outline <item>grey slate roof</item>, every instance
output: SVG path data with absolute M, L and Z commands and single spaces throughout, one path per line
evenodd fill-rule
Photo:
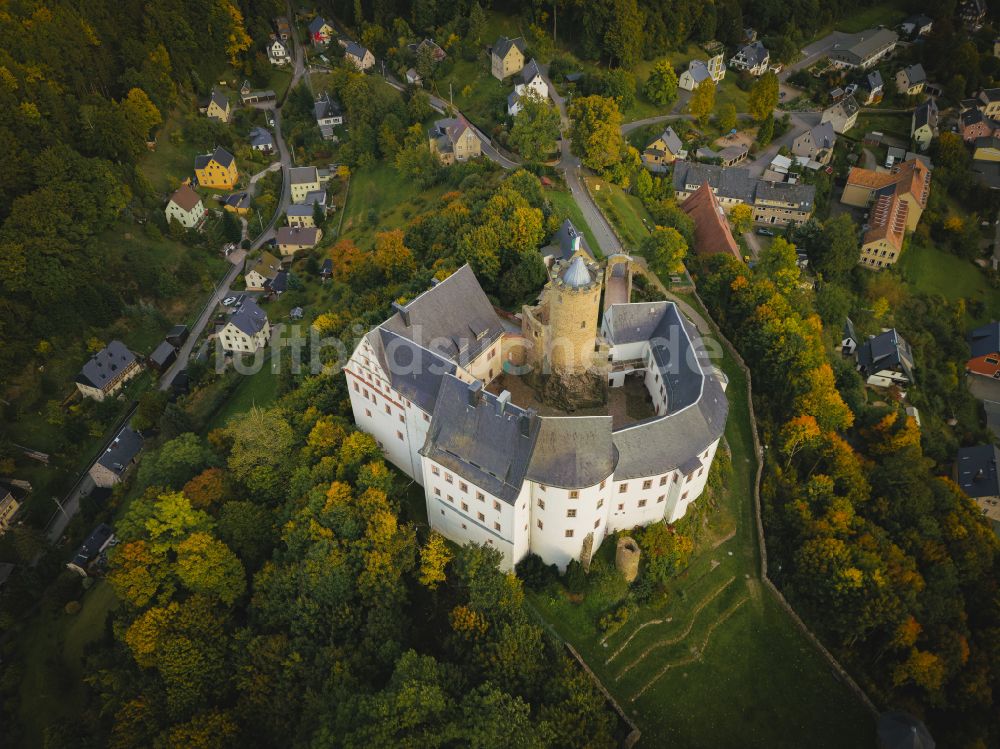
M 466 364 L 475 358 L 503 333 L 503 326 L 492 305 L 480 286 L 471 268 L 467 264 L 446 279 L 405 305 L 407 322 L 399 311 L 383 323 L 382 327 L 412 340 L 439 355 L 460 364 Z
M 317 16 L 308 24 L 308 29 L 311 34 L 315 34 L 319 32 L 326 23 L 322 16 Z
M 723 434 L 728 413 L 728 403 L 719 380 L 712 371 L 705 353 L 691 343 L 699 337 L 693 326 L 681 317 L 675 305 L 667 304 L 653 335 L 658 340 L 652 347 L 654 359 L 666 387 L 669 412 L 666 416 L 653 417 L 613 432 L 613 440 L 620 456 L 615 471 L 616 480 L 655 475 L 679 468 L 684 469 Z
M 289 180 L 290 184 L 307 184 L 319 182 L 318 171 L 315 166 L 305 166 L 303 167 L 290 167 L 289 172 Z
M 843 332 L 843 338 L 852 340 L 856 345 L 859 341 L 853 321 L 848 317 L 846 317 Z
M 612 418 L 608 416 L 592 416 L 588 417 L 544 417 L 540 419 L 540 425 L 527 473 L 527 478 L 541 484 L 564 488 L 577 488 L 593 486 L 606 479 L 613 473 L 618 459 L 617 451 L 612 441 Z
M 276 241 L 277 245 L 313 246 L 319 241 L 320 231 L 318 227 L 300 227 L 282 226 L 277 229 L 276 234 Z
M 968 341 L 970 348 L 972 357 L 975 358 L 1000 352 L 1000 322 L 993 321 L 985 325 L 971 331 L 968 336 Z
M 313 216 L 314 210 L 313 205 L 305 203 L 300 204 L 292 204 L 287 207 L 286 211 L 286 215 L 290 217 L 309 217 Z
M 929 99 L 915 109 L 913 115 L 913 124 L 914 130 L 927 125 L 933 129 L 937 128 L 938 116 L 938 109 L 936 104 L 933 99 Z
M 388 377 L 393 388 L 426 412 L 433 412 L 442 378 L 456 372 L 455 364 L 422 347 L 405 337 L 381 327 L 375 329 L 368 334 L 369 343 L 375 351 L 381 367 Z
M 161 367 L 170 361 L 176 354 L 174 346 L 164 339 L 149 356 L 149 360 L 154 366 Z
M 683 145 L 681 140 L 672 127 L 668 126 L 661 134 L 660 137 L 664 142 L 671 153 L 675 155 L 683 150 Z
M 748 203 L 752 201 L 756 182 L 747 168 L 724 168 L 717 165 L 680 162 L 675 164 L 673 175 L 673 184 L 675 191 L 692 191 L 707 181 L 714 190 L 717 196 L 741 200 Z
M 520 37 L 515 38 L 499 37 L 493 48 L 493 54 L 502 59 L 506 57 L 512 47 L 517 47 L 523 55 L 525 49 L 524 40 Z
M 698 60 L 694 60 L 689 63 L 688 70 L 696 85 L 700 85 L 703 82 L 711 78 L 710 72 L 704 61 Z
M 782 182 L 773 182 L 765 180 L 761 180 L 757 183 L 755 195 L 756 199 L 794 204 L 802 211 L 812 211 L 815 199 L 815 186 L 802 183 L 793 184 Z
M 135 431 L 129 426 L 124 426 L 112 442 L 105 450 L 97 461 L 99 465 L 117 474 L 121 475 L 132 462 L 141 450 L 143 445 L 143 439 L 139 432 Z
M 94 530 L 88 538 L 83 542 L 74 555 L 73 564 L 79 568 L 83 569 L 99 554 L 101 550 L 113 536 L 113 531 L 111 527 L 105 523 L 101 523 Z
M 858 349 L 857 357 L 859 365 L 866 374 L 872 374 L 880 370 L 888 370 L 900 372 L 912 383 L 914 379 L 913 371 L 914 363 L 912 351 L 908 343 L 893 328 L 869 339 L 861 343 Z
M 898 34 L 888 29 L 869 29 L 849 36 L 842 42 L 835 45 L 833 49 L 846 51 L 863 61 L 870 57 L 884 47 L 898 40 Z
M 833 148 L 836 142 L 836 136 L 831 122 L 827 122 L 818 125 L 811 129 L 810 133 L 814 146 L 818 149 L 826 149 Z
M 964 492 L 972 498 L 1000 496 L 1000 475 L 998 475 L 998 461 L 1000 461 L 1000 450 L 994 445 L 990 444 L 959 448 L 956 457 L 956 463 L 958 483 Z
M 922 82 L 926 82 L 927 78 L 924 69 L 920 63 L 916 63 L 903 69 L 905 75 L 910 85 L 915 85 Z
M 314 115 L 317 120 L 337 117 L 341 117 L 343 112 L 341 104 L 327 95 L 319 99 L 314 104 Z
M 229 105 L 228 96 L 217 88 L 213 88 L 210 97 L 210 101 L 215 102 L 216 105 L 224 110 L 228 109 Z
M 253 299 L 247 298 L 243 303 L 239 309 L 231 316 L 230 321 L 234 326 L 242 332 L 250 336 L 257 334 L 264 326 L 267 322 L 267 318 L 266 314 L 257 304 Z
M 870 91 L 877 91 L 884 86 L 883 80 L 880 71 L 876 70 L 868 74 L 867 79 L 867 86 Z
M 122 371 L 136 361 L 136 357 L 121 341 L 112 340 L 106 347 L 92 356 L 84 365 L 75 381 L 95 388 L 102 389 Z
M 354 41 L 350 41 L 345 48 L 345 54 L 356 58 L 359 60 L 363 60 L 368 53 L 368 49 Z
M 960 113 L 960 120 L 963 127 L 968 127 L 987 121 L 985 114 L 979 108 L 970 108 Z
M 274 141 L 270 132 L 262 127 L 254 127 L 250 132 L 248 138 L 252 147 L 269 146 L 273 148 L 274 146 Z
M 593 258 L 592 252 L 583 233 L 575 227 L 571 220 L 566 218 L 552 239 L 552 244 L 542 250 L 544 257 L 551 257 L 555 260 L 568 260 L 575 251 L 575 245 L 578 241 L 580 247 Z
M 429 431 L 420 453 L 511 505 L 516 501 L 527 472 L 540 424 L 536 414 L 509 403 L 502 404 L 495 395 L 482 391 L 479 381 L 470 385 L 452 375 L 445 375 L 442 380 Z
M 533 59 L 525 65 L 521 72 L 522 79 L 525 84 L 529 83 L 537 76 L 541 76 L 541 72 L 535 59 Z
M 195 156 L 195 168 L 203 168 L 213 159 L 223 167 L 226 168 L 233 162 L 235 157 L 224 148 L 219 145 L 213 153 Z
M 756 67 L 769 57 L 768 51 L 761 41 L 756 41 L 747 45 L 741 49 L 739 53 L 750 67 Z

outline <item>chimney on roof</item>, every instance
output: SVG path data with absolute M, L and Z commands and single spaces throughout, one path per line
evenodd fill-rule
M 398 313 L 403 322 L 406 327 L 410 327 L 410 315 L 408 310 L 405 306 L 400 304 L 397 302 L 393 302 L 392 305 L 393 309 Z
M 531 426 L 536 417 L 536 412 L 532 409 L 527 409 L 519 418 L 519 430 L 522 437 L 529 437 Z
M 506 407 L 510 402 L 511 397 L 511 393 L 507 390 L 503 390 L 497 397 L 497 401 L 499 408 L 499 413 L 502 415 L 505 411 Z
M 984 479 L 985 477 L 984 471 L 981 467 L 976 473 L 974 477 L 974 481 L 980 481 Z
M 469 405 L 474 407 L 478 406 L 482 396 L 482 383 L 478 379 L 468 384 L 468 401 Z

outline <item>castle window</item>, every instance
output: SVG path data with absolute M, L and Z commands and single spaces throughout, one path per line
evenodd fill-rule
M 404 440 L 404 436 L 402 432 L 401 431 L 397 431 L 396 434 L 397 438 L 402 441 Z
M 501 529 L 500 523 L 496 522 L 494 522 L 494 529 L 499 532 Z
M 438 466 L 434 465 L 432 465 L 431 470 L 433 475 L 437 476 L 440 472 Z
M 476 514 L 479 521 L 484 521 L 485 519 L 485 517 L 483 513 L 480 512 Z
M 543 529 L 543 523 L 541 520 L 537 520 L 537 526 L 539 530 Z
M 459 482 L 459 487 L 462 492 L 466 492 L 468 491 L 468 487 L 466 483 L 464 482 Z
M 386 404 L 384 408 L 385 408 L 385 412 L 390 415 L 392 414 L 391 407 L 388 405 L 390 404 Z
M 570 499 L 578 499 L 579 497 L 579 491 L 577 490 L 570 490 L 569 495 Z
M 602 480 L 602 481 L 599 488 L 602 490 L 605 488 L 606 484 L 606 480 Z
M 542 492 L 546 491 L 546 486 L 544 485 L 539 485 L 539 487 Z
M 446 472 L 445 477 L 446 482 L 449 483 L 453 483 L 453 478 L 452 474 Z
M 544 500 L 538 498 L 537 502 L 538 508 L 544 510 L 545 508 L 545 504 Z
M 423 415 L 423 419 L 425 422 L 429 422 L 430 420 L 429 415 L 425 413 Z
M 366 417 L 371 418 L 372 416 L 371 412 L 369 409 L 365 409 L 365 411 Z
M 621 483 L 619 486 L 619 493 L 625 493 L 627 492 L 628 484 L 626 483 Z
M 660 478 L 659 483 L 660 486 L 664 486 L 667 482 L 667 476 L 665 475 Z
M 619 503 L 618 506 L 618 511 L 623 511 L 624 509 L 624 505 L 623 503 Z
M 467 503 L 463 502 L 461 504 L 461 509 L 466 512 L 468 511 L 468 507 Z
M 399 422 L 404 423 L 405 423 L 405 419 L 402 413 L 398 415 L 398 418 Z
M 434 495 L 440 497 L 441 495 L 441 493 L 440 488 L 435 487 L 434 490 Z
M 594 528 L 596 529 L 599 527 L 600 523 L 600 519 L 596 519 L 594 523 Z
M 476 494 L 476 498 L 480 501 L 485 501 L 485 498 L 483 493 L 477 490 Z
M 602 507 L 604 503 L 604 499 L 602 498 L 598 500 L 597 507 L 598 509 Z
M 689 492 L 685 492 L 681 495 L 681 499 L 683 500 L 687 499 Z
M 638 501 L 638 507 L 642 508 L 646 506 L 647 502 L 646 498 Z
M 570 518 L 575 518 L 576 516 L 576 510 L 574 509 L 571 509 L 567 510 L 567 517 Z
M 571 529 L 567 529 L 564 534 L 566 538 L 572 538 L 574 535 L 574 531 Z
M 357 382 L 356 382 L 354 383 L 353 384 L 354 390 L 357 392 L 361 391 Z M 228 340 L 228 335 L 227 338 Z
M 493 509 L 499 512 L 501 508 L 501 506 L 499 502 L 495 500 L 493 502 Z
M 644 480 L 643 483 L 643 487 L 642 485 L 643 490 L 647 490 L 651 488 L 652 484 L 652 480 Z
M 661 503 L 664 502 L 665 498 L 665 495 L 659 495 L 657 499 L 657 503 Z

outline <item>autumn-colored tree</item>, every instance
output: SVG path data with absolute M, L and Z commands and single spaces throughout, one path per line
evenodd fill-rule
M 810 414 L 801 414 L 790 421 L 782 428 L 780 436 L 780 450 L 789 464 L 797 453 L 802 449 L 816 444 L 821 432 L 814 416 Z
M 753 213 L 751 207 L 745 204 L 738 204 L 731 209 L 729 219 L 734 233 L 738 235 L 748 232 L 752 229 L 753 221 Z
M 237 65 L 239 55 L 251 47 L 252 41 L 245 29 L 243 15 L 237 6 L 230 0 L 218 0 L 219 6 L 228 18 L 227 42 L 225 48 L 231 65 Z
M 329 454 L 336 451 L 346 436 L 346 432 L 343 427 L 328 417 L 322 417 L 317 419 L 309 433 L 306 442 L 306 447 L 316 456 Z
M 227 604 L 232 604 L 246 589 L 245 571 L 239 560 L 226 545 L 207 533 L 200 532 L 192 534 L 177 545 L 175 569 L 180 580 L 192 592 L 215 596 Z
M 220 468 L 208 468 L 187 482 L 181 492 L 189 499 L 192 506 L 197 509 L 208 509 L 221 503 L 226 495 L 225 482 L 225 472 Z
M 162 590 L 167 599 L 171 596 L 175 587 L 170 580 L 165 556 L 153 553 L 146 541 L 141 539 L 118 545 L 109 555 L 110 565 L 107 577 L 119 598 L 138 608 L 143 608 L 153 601 L 154 597 Z
M 399 229 L 376 233 L 375 238 L 375 248 L 373 258 L 374 263 L 383 276 L 390 280 L 399 280 L 407 277 L 412 274 L 415 268 L 415 263 L 412 252 L 405 244 L 403 231 Z
M 603 170 L 620 161 L 624 153 L 625 143 L 620 131 L 621 121 L 621 114 L 614 99 L 593 95 L 575 98 L 568 109 L 568 114 L 573 123 L 571 136 L 573 153 L 581 157 L 584 165 L 596 170 Z
M 803 373 L 807 390 L 796 399 L 797 409 L 805 414 L 811 414 L 824 430 L 845 430 L 853 424 L 854 416 L 850 409 L 844 402 L 836 386 L 833 371 L 830 365 L 825 362 L 818 367 Z
M 345 238 L 338 241 L 331 250 L 331 254 L 333 262 L 333 276 L 336 281 L 343 283 L 351 283 L 359 274 L 363 273 L 367 265 L 368 261 L 363 252 L 349 239 Z
M 658 106 L 665 107 L 674 102 L 678 94 L 678 78 L 673 66 L 669 59 L 664 58 L 654 63 L 643 89 L 646 98 Z
M 420 570 L 418 579 L 421 584 L 431 590 L 435 590 L 441 582 L 446 580 L 446 568 L 453 556 L 444 537 L 435 531 L 432 531 L 426 543 L 420 549 Z
M 776 73 L 769 71 L 757 79 L 751 88 L 748 101 L 748 109 L 754 120 L 760 122 L 772 114 L 779 101 L 779 83 Z
M 707 122 L 715 108 L 716 86 L 715 82 L 710 79 L 706 79 L 694 89 L 688 102 L 688 112 L 697 120 L 703 124 Z
M 686 256 L 688 248 L 684 239 L 678 231 L 672 228 L 656 226 L 651 234 L 644 238 L 640 246 L 640 251 L 647 259 L 651 269 L 662 276 L 673 274 L 683 271 L 684 267 L 683 261 Z

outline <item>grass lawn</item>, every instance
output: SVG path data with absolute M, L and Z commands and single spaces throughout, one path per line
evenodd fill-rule
M 372 242 L 376 231 L 384 231 L 402 227 L 413 213 L 415 207 L 419 208 L 443 194 L 444 188 L 439 186 L 423 190 L 412 181 L 401 178 L 395 168 L 383 162 L 360 168 L 352 174 L 343 219 L 341 235 L 350 238 L 360 246 L 367 246 Z M 374 215 L 375 221 L 369 220 Z
M 204 150 L 182 140 L 178 145 L 171 141 L 171 134 L 181 129 L 184 117 L 179 110 L 175 108 L 158 132 L 156 150 L 150 152 L 140 161 L 139 168 L 157 192 L 166 194 L 176 187 L 185 176 L 194 176 L 194 157 Z
M 41 611 L 34 619 L 31 627 L 25 630 L 20 639 L 28 666 L 21 683 L 20 718 L 24 733 L 23 747 L 42 746 L 45 726 L 57 719 L 73 719 L 83 708 L 82 656 L 85 647 L 101 636 L 108 613 L 117 606 L 118 601 L 111 586 L 103 580 L 99 580 L 82 598 L 83 609 L 74 617 L 61 611 Z
M 864 6 L 860 7 L 817 34 L 816 40 L 834 30 L 850 33 L 855 33 L 870 28 L 874 28 L 880 25 L 893 28 L 908 15 L 900 2 L 889 2 Z
M 984 314 L 974 317 L 970 314 L 973 324 L 980 324 L 1000 318 L 1000 294 L 992 288 L 983 272 L 971 262 L 932 246 L 915 243 L 911 238 L 898 263 L 898 267 L 905 281 L 921 292 L 941 295 L 952 301 L 963 299 L 966 303 L 981 302 L 984 306 Z
M 648 212 L 637 197 L 627 194 L 620 188 L 596 177 L 585 177 L 591 193 L 599 207 L 618 232 L 627 251 L 634 251 L 649 233 L 647 226 L 652 227 L 654 222 Z
M 895 114 L 887 113 L 860 113 L 856 125 L 848 134 L 852 137 L 860 139 L 868 132 L 874 131 L 881 132 L 886 135 L 898 138 L 909 143 L 910 135 L 911 115 L 904 113 Z
M 521 81 L 516 75 L 503 83 L 491 75 L 489 59 L 483 51 L 474 61 L 456 59 L 451 70 L 440 78 L 431 82 L 430 91 L 446 101 L 452 96 L 455 105 L 468 119 L 479 127 L 487 134 L 491 134 L 503 120 L 506 114 L 506 100 L 516 83 Z
M 620 630 L 605 638 L 595 625 L 599 617 L 614 606 L 625 592 L 623 584 L 594 585 L 581 602 L 572 602 L 561 587 L 528 595 L 531 603 L 560 635 L 570 641 L 641 729 L 643 746 L 775 747 L 779 746 L 844 747 L 874 747 L 874 723 L 853 696 L 833 677 L 827 665 L 786 616 L 760 582 L 752 493 L 755 468 L 744 375 L 728 353 L 720 364 L 730 379 L 727 394 L 731 406 L 725 436 L 733 456 L 733 472 L 721 496 L 699 499 L 715 503 L 706 513 L 689 568 L 671 583 L 667 603 L 645 605 Z M 614 550 L 602 547 L 600 555 L 610 560 Z
M 551 201 L 556 210 L 571 220 L 574 225 L 583 233 L 588 245 L 599 259 L 603 256 L 596 238 L 584 217 L 577 203 L 569 191 L 558 189 L 547 189 L 544 193 L 546 198 Z
M 272 371 L 270 359 L 265 362 L 260 371 L 252 375 L 243 376 L 242 380 L 234 392 L 222 405 L 210 419 L 205 429 L 206 433 L 212 429 L 224 427 L 232 416 L 248 411 L 255 406 L 260 407 L 265 407 L 269 405 L 276 399 L 280 380 L 278 375 Z

